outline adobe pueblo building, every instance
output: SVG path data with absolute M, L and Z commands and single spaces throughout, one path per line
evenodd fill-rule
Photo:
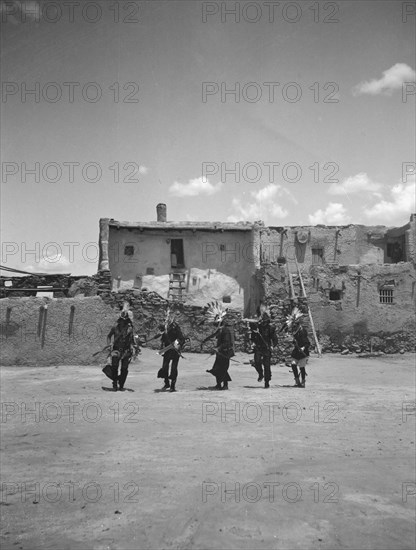
M 415 215 L 402 227 L 352 225 L 335 227 L 326 226 L 266 227 L 263 223 L 181 222 L 167 221 L 165 204 L 157 206 L 157 222 L 119 222 L 108 218 L 100 220 L 99 250 L 100 254 L 97 274 L 91 277 L 56 274 L 31 274 L 0 277 L 0 329 L 2 345 L 2 365 L 31 365 L 86 364 L 100 361 L 100 354 L 94 358 L 93 354 L 101 349 L 125 299 L 130 299 L 134 317 L 135 328 L 144 339 L 153 337 L 164 320 L 167 305 L 175 304 L 176 314 L 185 334 L 191 338 L 190 351 L 198 352 L 200 343 L 210 329 L 205 323 L 204 307 L 211 299 L 227 303 L 235 323 L 237 351 L 249 351 L 249 336 L 243 318 L 254 316 L 261 299 L 269 305 L 273 322 L 279 329 L 295 304 L 306 313 L 310 310 L 322 352 L 361 353 L 415 351 L 416 342 L 415 303 Z M 276 362 L 290 355 L 290 345 L 280 338 Z M 53 297 L 43 295 L 46 288 Z
M 256 240 L 260 236 L 255 224 L 248 223 L 196 222 L 171 222 L 166 220 L 166 205 L 158 204 L 157 209 L 157 221 L 148 223 L 144 222 L 119 222 L 112 219 L 100 219 L 100 250 L 99 271 L 111 271 L 112 288 L 114 292 L 132 289 L 153 291 L 168 299 L 203 306 L 210 300 L 217 299 L 229 303 L 233 309 L 249 311 L 251 305 L 258 301 L 258 285 L 256 281 L 257 259 L 252 252 L 258 248 Z
M 167 220 L 166 205 L 158 204 L 156 222 L 122 222 L 106 218 L 100 220 L 100 256 L 98 273 L 110 275 L 112 293 L 131 291 L 153 291 L 165 299 L 186 305 L 203 306 L 211 299 L 221 300 L 247 318 L 254 315 L 261 299 L 267 302 L 277 323 L 282 322 L 292 306 L 309 304 L 317 331 L 324 344 L 328 338 L 332 350 L 342 349 L 346 336 L 357 337 L 402 333 L 399 346 L 408 349 L 408 339 L 414 347 L 412 334 L 415 328 L 415 215 L 402 227 L 352 225 L 344 226 L 266 226 L 260 221 L 252 223 L 192 222 L 173 222 Z

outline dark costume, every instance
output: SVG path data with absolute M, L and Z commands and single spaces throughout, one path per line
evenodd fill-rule
M 228 389 L 228 382 L 232 380 L 228 372 L 230 360 L 235 354 L 234 349 L 234 343 L 235 339 L 233 326 L 226 323 L 216 329 L 217 330 L 203 341 L 203 343 L 214 337 L 217 337 L 216 354 L 216 358 L 212 369 L 207 371 L 216 378 L 216 389 Z M 223 385 L 221 388 L 221 382 Z
M 117 390 L 117 381 L 121 390 L 123 389 L 128 373 L 128 367 L 132 357 L 133 353 L 134 340 L 133 335 L 133 329 L 131 321 L 129 317 L 124 315 L 118 319 L 117 323 L 110 331 L 107 337 L 108 344 L 111 344 L 111 339 L 113 336 L 113 342 L 111 354 L 111 368 L 113 384 L 113 389 Z M 121 362 L 120 376 L 118 374 L 118 368 Z
M 172 346 L 172 348 L 164 352 L 162 367 L 158 372 L 157 377 L 164 379 L 165 383 L 164 389 L 170 388 L 171 392 L 176 391 L 176 382 L 178 375 L 178 363 L 181 355 L 180 351 L 186 341 L 180 327 L 176 322 L 172 322 L 168 327 L 161 335 L 161 349 L 162 349 L 168 346 Z M 169 375 L 169 365 L 171 366 Z M 168 383 L 170 379 L 172 383 Z
M 269 316 L 265 312 L 262 316 L 258 323 L 250 323 L 251 335 L 251 340 L 254 346 L 254 366 L 258 374 L 258 381 L 261 382 L 264 377 L 265 387 L 268 388 L 271 377 L 271 347 L 277 345 L 278 341 L 275 327 L 271 325 Z
M 306 329 L 302 325 L 298 324 L 294 328 L 293 332 L 294 346 L 291 356 L 294 360 L 291 365 L 297 387 L 305 387 L 306 371 L 306 364 L 308 360 L 309 354 L 310 343 Z M 301 380 L 299 380 L 299 376 L 298 365 L 299 367 L 301 376 Z

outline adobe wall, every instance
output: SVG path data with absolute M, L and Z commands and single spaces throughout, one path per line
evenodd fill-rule
M 0 365 L 44 366 L 49 365 L 102 365 L 107 356 L 103 353 L 94 358 L 93 353 L 102 349 L 106 344 L 107 334 L 118 318 L 124 299 L 129 298 L 132 303 L 135 331 L 144 339 L 148 339 L 158 333 L 158 325 L 164 323 L 168 302 L 153 292 L 141 292 L 137 290 L 117 293 L 103 293 L 101 297 L 59 298 L 55 299 L 30 297 L 6 298 L 0 300 L 0 330 L 1 344 Z M 197 306 L 178 304 L 176 308 L 176 317 L 185 335 L 191 337 L 191 344 L 187 351 L 199 352 L 201 340 L 213 331 L 213 327 L 207 323 L 203 308 Z M 236 350 L 245 349 L 245 328 L 241 322 L 241 312 L 233 311 L 232 315 L 236 324 Z M 160 338 L 149 343 L 149 347 L 156 350 L 160 348 Z M 203 348 L 205 352 L 213 348 L 214 340 Z
M 13 276 L 9 277 L 5 276 L 0 276 L 0 298 L 30 296 L 35 297 L 38 293 L 42 295 L 38 288 L 40 286 L 45 286 L 52 287 L 51 292 L 54 298 L 65 297 L 73 297 L 81 295 L 86 296 L 94 296 L 111 288 L 111 277 L 108 271 L 103 273 L 103 271 L 91 276 L 76 276 L 57 274 Z
M 292 265 L 296 258 L 299 263 L 306 266 L 312 265 L 312 249 L 317 248 L 323 249 L 324 263 L 329 264 L 336 263 L 340 265 L 348 265 L 359 264 L 363 265 L 393 263 L 393 259 L 387 254 L 387 242 L 403 239 L 405 257 L 406 261 L 415 261 L 415 218 L 413 215 L 409 224 L 399 228 L 389 228 L 385 226 L 375 226 L 353 225 L 335 227 L 319 225 L 314 226 L 270 227 L 260 229 L 260 254 L 262 263 L 277 263 L 279 256 L 283 256 Z M 295 270 L 295 266 L 291 265 L 291 271 Z
M 200 352 L 200 341 L 214 331 L 214 327 L 207 322 L 204 307 L 181 303 L 173 304 L 154 292 L 143 292 L 136 290 L 129 290 L 122 292 L 112 293 L 101 298 L 117 312 L 126 298 L 130 300 L 134 318 L 134 326 L 141 339 L 148 340 L 158 333 L 158 325 L 164 324 L 167 308 L 173 313 L 185 336 L 190 337 L 191 341 L 187 351 Z M 236 339 L 236 350 L 245 350 L 245 327 L 240 322 L 242 315 L 240 311 L 230 308 L 230 315 L 234 322 Z M 160 348 L 160 339 L 151 341 L 147 346 L 155 350 Z M 214 346 L 215 340 L 206 344 L 204 348 L 205 352 Z
M 99 296 L 83 298 L 38 298 L 34 297 L 6 298 L 0 299 L 1 365 L 27 365 L 31 366 L 50 365 L 76 365 L 99 364 L 104 357 L 93 358 L 92 354 L 105 346 L 107 335 L 115 320 L 115 311 L 100 298 Z
M 170 228 L 165 231 L 146 230 L 141 233 L 139 229 L 115 228 L 110 226 L 109 239 L 109 264 L 113 282 L 112 291 L 121 291 L 135 288 L 153 291 L 167 298 L 169 287 L 169 274 L 173 271 L 181 271 L 185 273 L 185 302 L 198 306 L 204 306 L 208 300 L 217 299 L 222 301 L 223 296 L 229 296 L 231 308 L 243 310 L 250 308 L 250 297 L 255 290 L 253 279 L 255 268 L 252 254 L 253 248 L 253 233 L 249 231 L 211 231 L 176 231 Z M 185 267 L 179 270 L 171 268 L 170 239 L 183 239 Z M 125 246 L 134 246 L 134 253 L 131 257 L 124 254 Z
M 378 349 L 392 351 L 415 350 L 415 296 L 416 274 L 414 265 L 410 262 L 397 264 L 334 266 L 312 266 L 301 271 L 316 330 L 319 334 L 324 351 L 340 351 L 353 345 L 370 350 L 370 340 L 376 336 Z M 262 281 L 267 302 L 274 305 L 280 313 L 280 321 L 284 322 L 284 317 L 292 305 L 289 294 L 289 284 L 286 266 L 267 265 L 262 268 Z M 380 303 L 379 290 L 387 283 L 393 292 L 393 303 Z M 336 290 L 340 292 L 340 300 L 331 299 L 330 292 Z M 295 278 L 294 283 L 296 295 L 301 295 L 299 283 Z

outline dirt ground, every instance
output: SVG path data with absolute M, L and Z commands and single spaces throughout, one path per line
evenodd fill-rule
M 98 367 L 5 367 L 1 369 L 1 402 L 2 549 L 88 550 L 121 549 L 409 549 L 415 546 L 415 357 L 409 354 L 362 359 L 351 356 L 311 357 L 306 389 L 292 388 L 293 376 L 286 366 L 274 366 L 271 389 L 263 389 L 252 366 L 242 363 L 250 358 L 240 353 L 236 358 L 243 364 L 232 363 L 230 391 L 212 391 L 215 379 L 204 371 L 212 366 L 212 356 L 187 354 L 179 363 L 178 393 L 161 392 L 161 381 L 155 377 L 162 360 L 154 351 L 145 350 L 131 366 L 125 392 L 104 391 L 112 385 Z

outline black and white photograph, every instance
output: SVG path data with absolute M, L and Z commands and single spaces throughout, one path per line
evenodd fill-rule
M 415 550 L 416 535 L 416 2 L 407 0 L 0 0 L 0 168 L 1 172 L 0 353 L 0 550 Z

